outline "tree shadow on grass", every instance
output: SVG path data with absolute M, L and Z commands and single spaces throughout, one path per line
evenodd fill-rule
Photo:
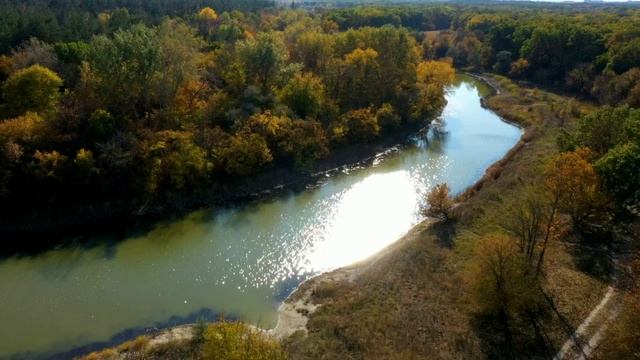
M 576 266 L 579 270 L 604 281 L 609 281 L 615 265 L 611 255 L 615 250 L 612 237 L 610 233 L 602 233 L 594 232 L 592 233 L 582 234 L 579 240 L 572 249 L 572 253 Z
M 449 249 L 453 248 L 455 241 L 456 232 L 455 221 L 453 220 L 449 220 L 447 221 L 440 221 L 433 224 L 432 227 L 433 234 L 436 236 L 438 244 Z
M 548 359 L 553 356 L 552 351 L 548 347 L 544 338 L 546 335 L 536 332 L 535 328 L 530 320 L 510 321 L 509 329 L 505 330 L 504 322 L 500 321 L 496 315 L 490 314 L 475 314 L 471 320 L 471 326 L 480 341 L 481 350 L 487 359 L 503 359 L 507 360 L 520 359 Z

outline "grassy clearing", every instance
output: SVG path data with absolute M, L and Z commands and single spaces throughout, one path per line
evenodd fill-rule
M 442 359 L 477 358 L 501 358 L 499 340 L 487 325 L 474 316 L 474 306 L 469 294 L 465 274 L 476 243 L 482 236 L 500 229 L 500 223 L 508 214 L 508 202 L 520 197 L 528 184 L 541 181 L 542 168 L 547 160 L 557 152 L 556 139 L 562 127 L 570 126 L 580 114 L 591 110 L 590 105 L 536 89 L 522 87 L 502 77 L 491 77 L 490 81 L 502 89 L 502 93 L 487 99 L 486 105 L 504 117 L 523 125 L 527 129 L 521 142 L 501 161 L 491 167 L 480 182 L 460 197 L 463 201 L 456 210 L 458 220 L 453 223 L 430 226 L 422 224 L 413 229 L 395 246 L 353 280 L 335 284 L 320 282 L 311 301 L 324 304 L 310 317 L 308 325 L 309 335 L 295 334 L 284 344 L 293 359 L 406 359 L 419 358 Z M 606 282 L 584 265 L 570 236 L 564 242 L 552 244 L 547 252 L 545 291 L 553 300 L 557 313 L 551 311 L 542 324 L 543 340 L 522 334 L 523 341 L 519 350 L 523 357 L 552 355 L 566 339 L 568 331 L 578 325 L 605 292 Z

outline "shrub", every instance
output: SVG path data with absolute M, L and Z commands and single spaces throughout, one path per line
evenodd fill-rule
M 428 216 L 439 217 L 445 221 L 449 219 L 451 210 L 453 206 L 453 202 L 452 198 L 450 194 L 450 190 L 447 184 L 443 183 L 444 184 L 438 184 L 428 193 L 427 198 L 428 209 L 427 209 L 426 213 Z
M 277 341 L 269 338 L 258 330 L 251 328 L 247 325 L 239 322 L 229 322 L 221 321 L 209 325 L 205 333 L 205 340 L 202 346 L 201 359 L 206 360 L 275 360 L 286 359 L 286 355 Z

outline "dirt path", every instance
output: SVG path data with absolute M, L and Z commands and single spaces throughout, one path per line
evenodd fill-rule
M 601 340 L 604 333 L 610 324 L 617 317 L 619 310 L 617 299 L 618 292 L 613 286 L 609 286 L 607 292 L 601 301 L 590 313 L 574 333 L 563 345 L 553 360 L 584 359 L 588 359 Z
M 594 308 L 568 340 L 563 345 L 553 360 L 584 360 L 589 359 L 600 343 L 610 325 L 615 321 L 621 310 L 622 304 L 621 300 L 622 294 L 621 288 L 624 288 L 624 283 L 627 271 L 624 264 L 629 263 L 630 248 L 634 245 L 632 240 L 626 239 L 622 244 L 622 248 L 613 251 L 612 258 L 613 270 L 611 282 L 606 293 L 599 304 Z

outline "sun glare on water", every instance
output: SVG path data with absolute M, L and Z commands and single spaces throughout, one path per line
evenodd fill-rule
M 318 234 L 318 240 L 308 256 L 309 270 L 314 271 L 324 271 L 353 263 L 364 259 L 380 250 L 390 243 L 389 239 L 396 239 L 400 236 L 413 224 L 417 221 L 418 198 L 416 196 L 416 187 L 408 171 L 397 171 L 389 173 L 371 175 L 340 194 L 340 198 L 326 219 L 327 226 Z

